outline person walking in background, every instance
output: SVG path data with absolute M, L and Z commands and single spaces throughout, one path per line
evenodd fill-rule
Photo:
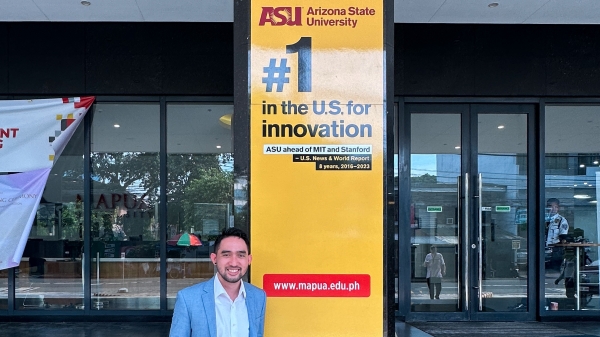
M 252 260 L 249 250 L 249 241 L 246 233 L 236 228 L 227 228 L 217 238 L 214 245 L 215 253 L 211 253 L 211 260 L 217 269 L 217 275 L 209 280 L 184 289 L 178 292 L 174 310 L 170 332 L 170 337 L 204 337 L 208 336 L 219 337 L 264 337 L 264 322 L 266 306 L 266 295 L 264 291 L 248 283 L 242 281 L 242 277 L 245 275 Z
M 569 223 L 564 217 L 559 214 L 560 201 L 556 198 L 551 198 L 547 200 L 546 237 L 546 249 L 550 248 L 552 252 L 549 265 L 550 268 L 559 269 L 563 263 L 564 255 L 564 249 L 561 247 L 552 247 L 552 245 L 560 243 L 565 243 L 569 228 Z
M 430 252 L 426 257 L 423 265 L 427 268 L 427 272 L 426 277 L 427 283 L 429 290 L 430 298 L 434 300 L 434 287 L 435 289 L 435 299 L 440 299 L 440 295 L 442 288 L 441 281 L 446 272 L 446 266 L 442 254 L 437 252 L 437 247 L 431 245 Z

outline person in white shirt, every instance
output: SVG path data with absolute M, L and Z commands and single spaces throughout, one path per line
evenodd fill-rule
M 446 272 L 446 266 L 442 254 L 437 252 L 437 247 L 431 245 L 430 252 L 426 257 L 423 265 L 427 268 L 427 272 L 426 277 L 427 283 L 429 290 L 430 298 L 434 300 L 434 286 L 435 288 L 435 299 L 440 299 L 440 295 L 442 288 L 441 281 Z
M 568 221 L 562 216 L 558 213 L 560 205 L 560 201 L 556 198 L 550 198 L 547 202 L 547 208 L 549 212 L 549 216 L 547 220 L 547 230 L 546 245 L 549 245 L 559 243 L 565 238 L 568 233 L 569 227 Z
M 546 228 L 546 247 L 552 249 L 549 265 L 550 268 L 559 268 L 563 261 L 564 249 L 561 247 L 552 247 L 552 245 L 566 242 L 566 238 L 569 230 L 569 223 L 564 217 L 559 214 L 560 201 L 556 198 L 548 198 L 546 209 L 547 209 Z
M 245 275 L 252 260 L 249 250 L 249 241 L 246 233 L 236 228 L 228 228 L 217 238 L 214 245 L 215 253 L 211 253 L 211 260 L 217 268 L 217 275 L 209 280 L 184 289 L 178 292 L 169 337 L 264 337 L 264 320 L 266 308 L 266 295 L 264 291 L 248 283 L 242 281 L 242 277 Z

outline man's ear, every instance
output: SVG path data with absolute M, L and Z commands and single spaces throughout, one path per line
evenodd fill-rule
M 216 259 L 217 257 L 215 253 L 211 253 L 210 255 L 211 261 L 214 263 L 212 264 L 216 264 Z

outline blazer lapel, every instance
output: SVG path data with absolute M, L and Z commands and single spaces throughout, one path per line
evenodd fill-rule
M 216 326 L 216 310 L 214 296 L 214 276 L 206 283 L 206 287 L 204 288 L 204 292 L 201 296 L 202 298 L 202 302 L 204 306 L 204 310 L 208 324 L 210 337 L 217 337 Z
M 255 307 L 256 297 L 255 299 L 254 293 L 251 288 L 246 285 L 248 284 L 243 284 L 245 285 L 246 293 L 246 305 L 248 314 L 249 330 L 249 336 L 251 337 L 256 336 L 256 333 L 254 325 L 256 311 L 257 311 Z

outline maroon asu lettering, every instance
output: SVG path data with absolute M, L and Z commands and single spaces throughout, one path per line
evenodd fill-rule
M 285 25 L 292 26 L 301 26 L 301 7 L 293 7 L 294 14 L 292 16 L 292 7 L 263 7 L 259 23 L 259 26 L 263 26 L 267 23 L 273 26 L 281 26 Z

